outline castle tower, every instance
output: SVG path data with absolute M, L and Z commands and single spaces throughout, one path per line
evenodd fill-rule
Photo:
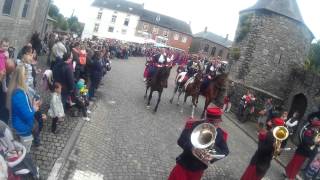
M 290 76 L 291 70 L 295 68 L 299 68 L 303 67 L 312 40 L 314 36 L 305 24 L 302 18 L 297 4 L 295 0 L 260 0 L 252 7 L 241 11 L 239 21 L 233 46 L 233 50 L 240 51 L 239 59 L 235 59 L 231 61 L 231 65 L 230 78 L 234 81 L 256 89 L 260 90 L 280 99 L 287 98 L 287 94 L 290 90 L 288 88 Z

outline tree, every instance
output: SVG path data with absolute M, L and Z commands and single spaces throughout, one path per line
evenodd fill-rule
M 49 11 L 48 13 L 50 17 L 54 18 L 55 20 L 60 14 L 59 9 L 56 5 L 52 4 L 50 4 Z
M 320 40 L 315 43 L 312 43 L 310 49 L 305 65 L 305 68 L 312 71 L 320 73 Z

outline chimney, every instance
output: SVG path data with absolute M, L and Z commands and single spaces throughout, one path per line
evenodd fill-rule
M 226 34 L 226 35 L 225 39 L 228 40 L 229 34 Z
M 208 30 L 207 25 L 204 30 L 205 33 L 207 33 L 207 28 Z

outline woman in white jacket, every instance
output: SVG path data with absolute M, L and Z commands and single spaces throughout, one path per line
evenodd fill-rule
M 62 102 L 61 99 L 61 84 L 59 83 L 55 83 L 54 86 L 54 91 L 52 94 L 50 104 L 50 108 L 48 112 L 48 114 L 52 119 L 52 121 L 51 132 L 55 134 L 57 133 L 57 124 L 58 120 L 64 117 L 65 115 Z

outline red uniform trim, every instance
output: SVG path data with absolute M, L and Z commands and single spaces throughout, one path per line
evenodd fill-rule
M 189 171 L 185 169 L 185 168 L 178 164 L 176 164 L 176 165 L 171 172 L 169 177 L 168 180 L 201 180 L 202 174 L 203 176 L 203 171 Z
M 261 180 L 262 178 L 262 177 L 257 175 L 256 165 L 249 165 L 244 173 L 241 178 L 241 180 Z
M 295 178 L 304 162 L 306 158 L 305 156 L 300 155 L 296 153 L 295 153 L 292 159 L 287 166 L 285 170 L 286 170 L 287 177 L 291 180 L 291 179 L 295 179 Z

